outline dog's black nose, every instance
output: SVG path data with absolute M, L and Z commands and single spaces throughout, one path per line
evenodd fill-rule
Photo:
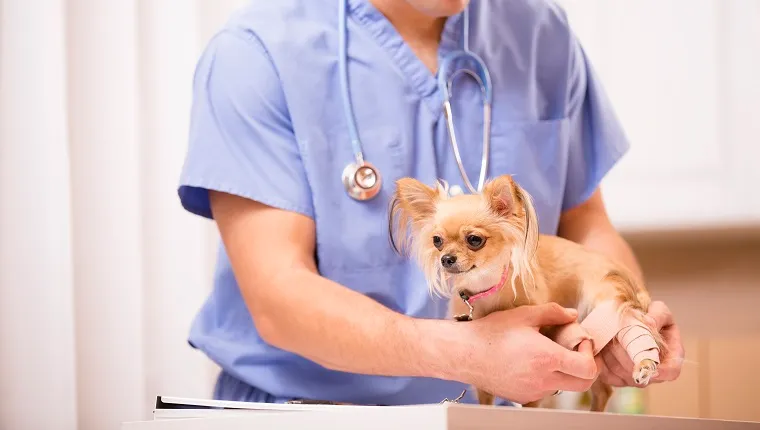
M 447 254 L 441 257 L 441 264 L 446 268 L 450 268 L 456 263 L 457 257 L 454 255 Z

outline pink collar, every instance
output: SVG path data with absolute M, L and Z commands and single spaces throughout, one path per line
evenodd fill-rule
M 509 265 L 504 270 L 500 279 L 498 283 L 492 286 L 488 289 L 472 296 L 468 296 L 464 293 L 460 293 L 460 297 L 466 302 L 471 303 L 476 300 L 493 294 L 501 289 L 505 284 L 509 270 Z

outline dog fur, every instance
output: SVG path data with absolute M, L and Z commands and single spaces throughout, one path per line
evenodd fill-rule
M 470 310 L 457 295 L 463 291 L 470 295 L 484 291 L 499 281 L 505 267 L 510 268 L 507 283 L 498 293 L 478 300 L 472 318 L 480 318 L 494 311 L 511 309 L 519 306 L 552 302 L 578 310 L 578 320 L 582 321 L 598 303 L 612 299 L 619 303 L 619 314 L 628 312 L 641 320 L 651 301 L 645 286 L 625 267 L 604 255 L 589 251 L 577 243 L 554 236 L 539 234 L 538 223 L 531 197 L 510 175 L 503 175 L 485 184 L 481 193 L 450 196 L 446 184 L 442 182 L 430 187 L 413 178 L 398 179 L 390 208 L 389 229 L 392 245 L 400 254 L 413 256 L 424 271 L 431 294 L 450 299 L 451 315 L 466 314 Z M 592 411 L 605 411 L 614 388 L 597 380 L 591 387 Z M 647 381 L 656 370 L 656 364 L 647 359 L 635 364 L 634 375 Z M 479 404 L 493 404 L 494 396 L 478 388 Z M 665 346 L 658 333 L 653 333 L 660 350 L 664 351 Z M 540 332 L 551 337 L 554 328 L 545 326 Z M 541 406 L 541 400 L 525 405 L 531 407 Z M 447 268 L 442 263 L 442 256 L 447 256 Z

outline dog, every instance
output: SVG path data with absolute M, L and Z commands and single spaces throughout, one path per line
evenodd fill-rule
M 461 321 L 481 318 L 492 312 L 511 309 L 521 306 L 554 302 L 565 307 L 578 309 L 578 322 L 595 320 L 602 326 L 615 326 L 604 341 L 623 341 L 624 331 L 635 327 L 638 334 L 627 336 L 641 340 L 646 333 L 656 355 L 635 356 L 633 378 L 639 385 L 646 385 L 657 370 L 659 354 L 666 347 L 659 333 L 641 332 L 651 299 L 643 284 L 625 267 L 604 255 L 589 251 L 579 244 L 556 236 L 539 234 L 537 218 L 531 196 L 509 175 L 502 175 L 484 184 L 482 193 L 450 195 L 447 184 L 440 181 L 432 187 L 408 176 L 397 180 L 389 209 L 389 235 L 392 247 L 401 255 L 414 258 L 424 273 L 431 294 L 449 299 L 451 316 Z M 596 379 L 591 388 L 591 411 L 604 412 L 614 388 Z M 559 342 L 563 335 L 562 327 L 542 327 L 541 333 Z M 494 395 L 475 387 L 480 405 L 493 405 Z M 541 399 L 524 405 L 530 407 L 540 407 Z M 595 355 L 605 345 L 595 345 Z M 574 348 L 581 339 L 577 339 L 567 348 Z M 613 312 L 603 313 L 606 306 Z

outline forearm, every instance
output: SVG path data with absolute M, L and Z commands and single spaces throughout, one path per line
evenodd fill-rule
M 643 278 L 642 270 L 630 246 L 619 233 L 609 219 L 602 198 L 601 191 L 597 190 L 588 200 L 581 205 L 562 214 L 560 221 L 558 235 L 581 244 L 588 249 L 607 255 L 624 265 L 638 277 Z
M 390 376 L 414 376 L 458 380 L 450 372 L 469 350 L 462 344 L 468 337 L 460 333 L 466 328 L 451 321 L 413 319 L 393 311 L 370 298 L 319 275 L 314 258 L 316 229 L 313 221 L 301 215 L 269 207 L 254 201 L 223 193 L 213 192 L 210 197 L 215 218 L 243 297 L 259 334 L 267 343 L 299 355 L 331 369 L 354 373 Z M 269 244 L 276 244 L 275 250 Z
M 257 328 L 269 343 L 302 356 L 331 369 L 355 373 L 391 376 L 432 377 L 446 379 L 456 379 L 449 370 L 455 367 L 448 364 L 445 358 L 453 357 L 462 337 L 457 334 L 462 327 L 448 321 L 415 319 L 395 312 L 367 297 L 335 283 L 307 269 L 301 269 L 273 278 L 270 286 L 248 286 L 247 301 Z
M 589 249 L 609 256 L 624 265 L 637 276 L 643 279 L 643 273 L 638 261 L 632 249 L 625 239 L 611 226 L 607 227 L 603 227 L 593 230 L 579 240 L 580 243 Z

